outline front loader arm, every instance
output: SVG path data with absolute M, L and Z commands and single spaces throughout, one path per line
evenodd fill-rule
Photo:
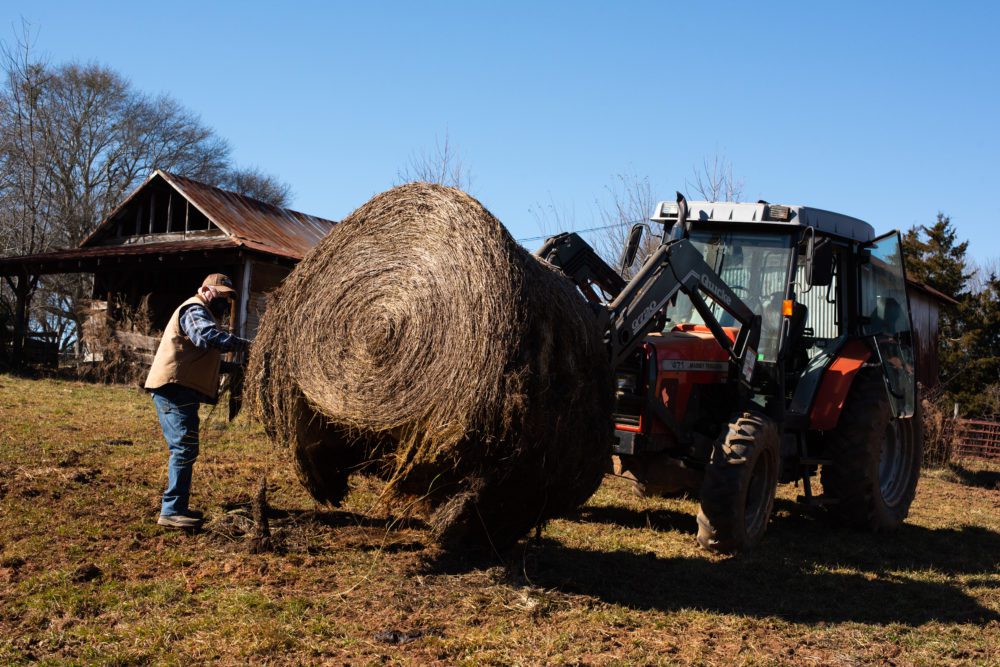
M 607 334 L 612 365 L 616 366 L 631 354 L 649 332 L 655 316 L 681 291 L 687 295 L 720 345 L 726 350 L 732 362 L 742 370 L 745 381 L 749 383 L 760 335 L 760 318 L 736 295 L 704 260 L 697 248 L 685 237 L 661 245 L 646 261 L 639 272 L 608 306 Z M 740 331 L 734 344 L 730 340 L 703 297 L 702 291 L 740 323 Z
M 550 237 L 534 255 L 557 267 L 573 281 L 590 302 L 600 304 L 605 302 L 594 292 L 594 287 L 599 288 L 608 298 L 613 299 L 626 287 L 626 281 L 596 253 L 592 247 L 576 233 L 569 232 Z
M 750 382 L 760 335 L 760 318 L 734 293 L 705 261 L 699 251 L 685 238 L 665 242 L 647 259 L 638 273 L 627 283 L 616 271 L 600 258 L 590 245 L 575 233 L 564 233 L 550 238 L 535 254 L 562 270 L 591 302 L 599 307 L 612 367 L 617 367 L 640 346 L 652 327 L 656 315 L 681 291 L 688 296 L 718 342 L 728 352 L 731 362 L 741 371 L 744 382 Z M 740 324 L 740 332 L 734 344 L 730 340 L 700 292 L 706 293 Z M 595 286 L 613 300 L 607 304 L 596 295 Z

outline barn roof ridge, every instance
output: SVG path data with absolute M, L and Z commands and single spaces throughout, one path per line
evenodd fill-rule
M 157 169 L 116 206 L 80 245 L 81 249 L 91 247 L 94 240 L 111 224 L 113 219 L 156 179 L 160 178 L 206 216 L 211 223 L 225 233 L 233 245 L 300 260 L 329 230 L 337 222 L 272 204 L 164 170 Z

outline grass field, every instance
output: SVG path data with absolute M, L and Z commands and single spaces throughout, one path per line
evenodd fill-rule
M 908 523 L 896 535 L 869 535 L 832 527 L 824 518 L 791 502 L 796 489 L 784 487 L 765 542 L 750 555 L 726 560 L 696 548 L 693 501 L 635 499 L 620 480 L 610 478 L 578 515 L 550 523 L 540 537 L 499 556 L 473 558 L 439 553 L 418 520 L 398 519 L 370 509 L 379 491 L 375 483 L 359 479 L 344 508 L 319 509 L 300 488 L 282 453 L 242 418 L 230 426 L 205 409 L 201 457 L 196 465 L 194 505 L 207 511 L 210 527 L 198 533 L 168 532 L 155 525 L 167 457 L 150 399 L 134 389 L 0 376 L 0 664 L 34 663 L 165 664 L 221 663 L 620 664 L 692 663 L 714 665 L 1000 664 L 1000 467 L 965 465 L 924 474 Z M 266 474 L 278 553 L 251 554 L 240 532 L 250 497 Z

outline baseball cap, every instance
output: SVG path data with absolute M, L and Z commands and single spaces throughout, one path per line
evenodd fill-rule
M 206 277 L 201 285 L 204 287 L 214 287 L 217 292 L 221 295 L 233 299 L 236 295 L 231 279 L 226 275 L 219 273 L 214 273 Z

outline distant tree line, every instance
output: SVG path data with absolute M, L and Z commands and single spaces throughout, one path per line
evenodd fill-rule
M 32 254 L 54 249 L 77 247 L 125 196 L 144 181 L 155 169 L 162 169 L 280 206 L 288 205 L 291 193 L 289 186 L 257 168 L 239 168 L 232 162 L 230 145 L 195 114 L 168 95 L 150 95 L 138 90 L 118 72 L 98 64 L 67 63 L 53 66 L 34 56 L 29 26 L 25 26 L 0 53 L 0 256 Z M 28 291 L 28 330 L 55 332 L 63 350 L 78 345 L 84 307 L 90 296 L 90 276 L 74 274 L 48 276 L 24 276 L 19 287 Z M 15 311 L 13 293 L 20 279 L 8 278 L 0 287 L 0 336 L 7 335 L 9 323 L 20 315 Z
M 905 261 L 908 275 L 956 299 L 959 305 L 943 308 L 940 321 L 939 357 L 941 384 L 934 397 L 949 406 L 956 401 L 963 417 L 988 417 L 1000 415 L 1000 279 L 995 261 L 978 266 L 967 256 L 968 241 L 959 241 L 956 230 L 949 216 L 939 212 L 935 223 L 927 226 L 914 226 L 903 235 Z

